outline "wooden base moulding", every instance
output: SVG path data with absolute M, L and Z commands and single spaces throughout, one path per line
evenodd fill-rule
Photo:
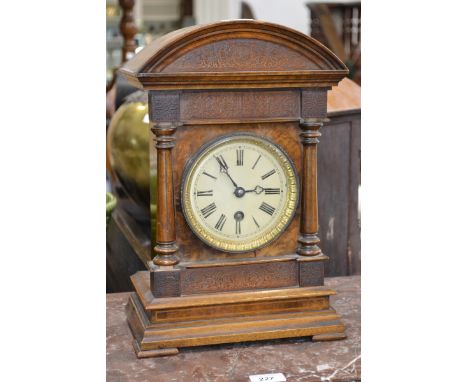
M 296 337 L 312 336 L 313 341 L 332 340 L 345 338 L 345 326 L 340 322 L 340 317 L 330 305 L 329 298 L 336 293 L 332 290 L 322 287 L 298 287 L 191 295 L 176 297 L 154 298 L 150 288 L 150 272 L 142 271 L 131 277 L 136 291 L 131 296 L 127 305 L 127 320 L 134 337 L 134 347 L 138 358 L 171 355 L 177 354 L 179 348 L 206 345 Z

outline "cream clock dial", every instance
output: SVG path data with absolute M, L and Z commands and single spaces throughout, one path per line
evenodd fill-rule
M 182 188 L 182 206 L 187 222 L 195 234 L 207 244 L 219 250 L 233 252 L 245 252 L 254 250 L 269 244 L 281 234 L 293 218 L 298 203 L 298 189 L 297 174 L 291 161 L 282 149 L 270 141 L 253 135 L 241 134 L 227 136 L 205 145 L 188 164 L 184 172 Z

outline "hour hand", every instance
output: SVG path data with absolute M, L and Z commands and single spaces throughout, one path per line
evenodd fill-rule
M 246 192 L 244 193 L 251 192 L 256 192 L 254 193 L 259 194 L 263 192 L 264 190 L 264 188 L 258 185 L 253 189 L 244 191 Z

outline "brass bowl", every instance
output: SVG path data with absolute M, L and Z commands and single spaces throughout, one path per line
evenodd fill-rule
M 146 210 L 149 216 L 149 206 L 150 202 L 149 191 L 150 187 L 149 158 L 149 134 L 148 105 L 145 99 L 146 93 L 129 96 L 129 102 L 122 104 L 111 119 L 107 134 L 107 145 L 109 158 L 114 186 L 117 183 L 123 190 L 126 196 L 130 199 L 138 206 Z

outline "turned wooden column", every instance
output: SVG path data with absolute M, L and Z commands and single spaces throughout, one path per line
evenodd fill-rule
M 156 217 L 155 242 L 153 264 L 160 266 L 173 266 L 179 263 L 179 259 L 176 254 L 178 247 L 176 242 L 175 219 L 175 210 L 173 180 L 172 149 L 175 145 L 175 138 L 174 134 L 180 123 L 168 122 L 154 123 L 151 129 L 155 137 L 154 139 L 157 152 L 157 170 L 155 195 L 156 201 Z
M 322 136 L 319 130 L 323 124 L 322 119 L 312 118 L 301 119 L 300 126 L 302 130 L 300 134 L 303 147 L 302 170 L 301 217 L 297 253 L 303 256 L 316 256 L 321 254 L 321 250 L 318 245 L 320 241 L 318 234 L 318 210 L 317 187 L 317 151 L 318 137 Z
M 124 63 L 132 57 L 136 49 L 135 36 L 138 31 L 138 29 L 135 23 L 133 15 L 133 9 L 135 4 L 135 0 L 119 0 L 119 4 L 122 10 L 122 15 L 120 23 L 120 31 L 123 37 L 122 56 L 121 62 Z

